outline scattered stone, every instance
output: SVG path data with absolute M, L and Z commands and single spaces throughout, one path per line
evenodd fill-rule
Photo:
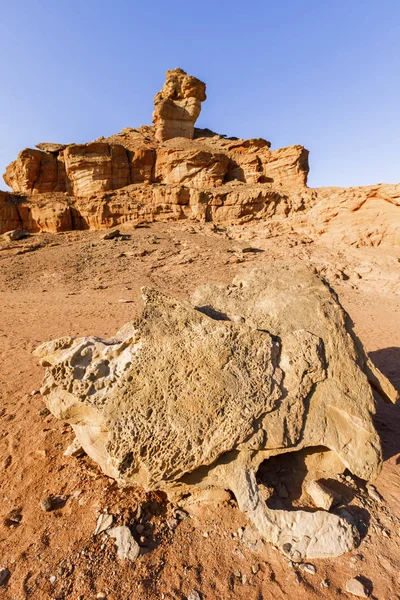
M 6 568 L 0 568 L 0 587 L 1 587 L 7 584 L 7 582 L 10 576 L 11 575 L 9 570 Z
M 129 299 L 119 299 L 119 303 L 133 303 L 134 301 L 135 300 Z
M 187 518 L 189 518 L 190 515 L 184 510 L 182 509 L 176 509 L 174 515 L 175 513 L 175 518 L 176 518 L 181 521 Z
M 63 454 L 64 456 L 69 457 L 79 458 L 85 454 L 85 452 L 81 444 L 78 439 L 79 438 L 75 438 L 71 444 L 67 447 Z
M 320 586 L 322 588 L 327 588 L 331 585 L 330 584 L 329 580 L 325 579 L 321 581 Z
M 2 468 L 5 470 L 11 465 L 12 461 L 12 457 L 11 455 L 7 455 L 2 462 Z
M 54 507 L 54 501 L 52 497 L 49 496 L 44 498 L 40 501 L 40 508 L 45 512 L 51 512 Z
M 106 531 L 112 527 L 113 521 L 113 515 L 107 514 L 108 513 L 103 513 L 99 515 L 94 533 L 95 536 L 101 533 Z
M 136 560 L 140 553 L 140 546 L 133 537 L 130 530 L 127 526 L 119 526 L 108 530 L 107 532 L 108 536 L 115 539 L 115 543 L 117 547 L 117 554 L 119 559 L 126 560 Z
M 113 239 L 121 236 L 119 229 L 114 229 L 116 230 L 111 230 L 105 233 L 102 237 L 103 240 L 108 240 Z
M 13 230 L 5 233 L 3 234 L 3 238 L 8 241 L 16 241 L 27 237 L 30 235 L 28 231 L 24 230 L 20 230 L 16 229 L 18 230 Z
M 317 570 L 315 566 L 309 563 L 300 563 L 298 566 L 298 568 L 302 571 L 312 575 L 316 574 Z
M 34 396 L 40 394 L 40 390 L 35 390 L 37 389 L 31 391 L 31 396 Z
M 96 599 L 99 600 L 106 600 L 107 598 L 107 597 L 106 593 L 102 592 L 98 592 L 96 596 Z
M 38 411 L 39 416 L 43 416 L 45 417 L 50 415 L 51 414 L 48 408 L 46 407 L 43 408 Z
M 257 563 L 255 564 L 253 564 L 251 568 L 253 573 L 253 574 L 257 574 L 258 573 L 260 569 L 260 565 Z
M 197 590 L 193 590 L 187 597 L 187 600 L 202 600 L 202 598 L 200 594 Z
M 370 498 L 381 504 L 382 504 L 384 500 L 383 498 L 374 485 L 368 484 L 367 483 L 366 489 L 367 487 L 368 494 Z
M 56 577 L 57 576 L 54 575 L 50 576 L 49 580 L 52 585 L 54 585 L 56 581 Z
M 316 507 L 329 511 L 335 501 L 336 497 L 335 494 L 324 485 L 317 481 L 309 481 L 305 487 L 306 491 L 309 495 L 313 501 Z
M 167 524 L 169 528 L 171 531 L 175 530 L 179 523 L 180 522 L 176 519 L 172 518 L 173 519 L 167 519 Z
M 246 253 L 257 253 L 262 251 L 260 249 L 249 246 L 242 246 L 244 247 L 237 246 L 239 247 L 235 247 L 233 251 L 235 252 Z
M 351 594 L 358 597 L 365 598 L 369 597 L 371 592 L 365 584 L 357 577 L 351 579 L 346 582 L 346 591 Z
M 4 520 L 4 524 L 9 527 L 16 525 L 20 525 L 19 524 L 22 520 L 22 514 L 20 509 L 13 509 L 6 517 Z

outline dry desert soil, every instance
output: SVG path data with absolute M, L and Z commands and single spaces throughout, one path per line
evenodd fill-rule
M 262 223 L 225 228 L 181 222 L 121 227 L 122 237 L 105 241 L 102 231 L 77 231 L 54 234 L 37 234 L 17 242 L 0 242 L 0 543 L 0 568 L 9 569 L 9 579 L 0 589 L 0 599 L 143 600 L 262 600 L 355 598 L 345 591 L 347 580 L 359 576 L 374 599 L 393 600 L 400 599 L 400 407 L 377 402 L 376 426 L 382 438 L 385 465 L 372 490 L 349 475 L 339 482 L 341 506 L 357 518 L 363 538 L 358 549 L 335 560 L 314 560 L 315 573 L 307 572 L 243 529 L 248 524 L 228 493 L 187 506 L 183 512 L 162 494 L 120 487 L 102 473 L 89 458 L 63 456 L 74 437 L 71 428 L 49 414 L 39 392 L 44 371 L 31 352 L 43 341 L 67 335 L 112 336 L 123 324 L 137 316 L 141 309 L 140 286 L 147 285 L 184 299 L 202 282 L 228 282 L 238 273 L 277 259 L 307 261 L 328 278 L 355 324 L 355 329 L 375 363 L 400 390 L 400 251 L 365 248 L 331 249 L 297 236 L 270 236 Z M 97 519 L 102 511 L 113 515 L 115 523 L 129 525 L 141 546 L 141 556 L 135 561 L 119 561 L 114 542 L 103 533 L 94 536 Z M 285 456 L 275 465 L 284 483 L 287 477 L 301 479 L 301 461 Z M 289 485 L 289 498 L 276 497 L 275 504 L 288 508 L 299 503 L 299 496 Z M 39 502 L 51 495 L 55 509 L 45 513 Z M 247 246 L 259 251 L 243 253 Z

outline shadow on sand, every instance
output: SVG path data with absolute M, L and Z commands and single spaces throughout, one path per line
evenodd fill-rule
M 381 437 L 384 461 L 394 456 L 400 453 L 400 402 L 395 405 L 385 403 L 380 397 L 376 396 L 377 400 L 377 413 L 375 417 L 375 425 Z M 400 347 L 390 347 L 369 353 L 370 359 L 391 382 L 400 393 Z M 397 464 L 400 464 L 400 456 L 397 460 Z

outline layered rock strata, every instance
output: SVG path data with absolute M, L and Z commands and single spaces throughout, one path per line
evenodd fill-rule
M 181 137 L 191 139 L 194 137 L 194 125 L 201 111 L 201 102 L 206 101 L 206 87 L 204 83 L 198 79 L 189 75 L 181 69 L 176 69 L 167 71 L 166 76 L 166 80 L 162 89 L 154 98 L 154 104 L 153 121 L 155 128 L 155 138 L 161 142 L 172 138 Z
M 167 71 L 166 82 L 155 100 L 154 125 L 124 129 L 118 134 L 86 144 L 67 144 L 41 143 L 34 149 L 24 149 L 7 168 L 4 179 L 14 192 L 0 194 L 0 234 L 15 229 L 15 225 L 31 232 L 105 228 L 134 220 L 144 221 L 190 219 L 230 224 L 259 219 L 280 224 L 282 231 L 295 231 L 316 239 L 322 237 L 335 244 L 400 246 L 400 185 L 380 185 L 348 189 L 336 188 L 309 189 L 307 185 L 308 167 L 308 151 L 299 145 L 272 150 L 270 142 L 261 138 L 242 140 L 219 135 L 207 129 L 195 129 L 194 124 L 205 96 L 205 84 L 181 70 Z
M 359 477 L 371 481 L 379 473 L 382 463 L 380 441 L 372 420 L 375 408 L 371 385 L 388 401 L 396 401 L 397 394 L 387 379 L 372 365 L 352 329 L 352 323 L 329 287 L 306 267 L 279 263 L 234 280 L 231 286 L 219 285 L 203 286 L 194 293 L 190 303 L 177 300 L 150 289 L 143 289 L 145 306 L 141 317 L 125 326 L 111 339 L 65 337 L 42 345 L 36 352 L 46 370 L 42 393 L 51 412 L 72 426 L 81 445 L 107 475 L 147 489 L 161 489 L 171 494 L 192 492 L 196 487 L 214 487 L 232 490 L 241 508 L 254 522 L 264 536 L 294 560 L 338 555 L 353 548 L 357 541 L 357 532 L 344 518 L 328 513 L 271 511 L 267 508 L 256 483 L 255 474 L 261 462 L 277 454 L 323 447 L 321 467 L 328 479 L 346 468 Z

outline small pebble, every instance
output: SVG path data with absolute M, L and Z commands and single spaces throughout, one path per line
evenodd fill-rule
M 350 579 L 346 582 L 346 586 L 345 588 L 347 592 L 353 595 L 358 597 L 365 598 L 369 597 L 370 591 L 362 581 L 358 577 Z
M 309 563 L 300 563 L 298 566 L 301 571 L 308 573 L 313 575 L 316 574 L 317 570 L 315 566 Z
M 6 568 L 0 568 L 0 587 L 5 586 L 10 576 L 10 571 Z
M 49 496 L 44 498 L 40 501 L 40 508 L 45 512 L 49 512 L 52 510 L 53 506 L 53 499 Z
M 38 413 L 40 417 L 41 416 L 46 416 L 50 415 L 50 412 L 48 408 L 47 407 L 43 407 L 45 408 L 40 409 Z
M 103 592 L 99 592 L 98 594 L 97 592 L 96 598 L 99 600 L 105 600 L 107 599 L 107 595 Z
M 253 573 L 253 574 L 257 574 L 260 569 L 260 566 L 257 562 L 256 564 L 253 564 L 251 568 Z
M 197 590 L 192 590 L 194 591 L 190 592 L 188 596 L 187 595 L 187 600 L 202 600 L 201 596 Z
M 368 486 L 367 484 L 367 489 L 369 497 L 379 503 L 383 503 L 383 498 L 377 490 L 374 485 L 369 484 Z
M 54 584 L 56 581 L 56 577 L 57 576 L 53 575 L 51 576 L 50 576 L 49 580 L 52 585 L 54 585 Z

